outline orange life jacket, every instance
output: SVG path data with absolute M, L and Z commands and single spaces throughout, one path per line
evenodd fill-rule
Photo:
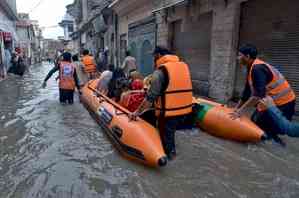
M 75 69 L 75 65 L 71 63 L 67 62 L 62 62 L 60 63 L 59 80 L 59 88 L 61 89 L 70 90 L 74 90 L 75 88 L 75 81 L 73 76 L 74 76 Z
M 184 115 L 192 112 L 192 85 L 190 73 L 188 65 L 180 61 L 178 57 L 173 55 L 166 55 L 157 60 L 156 64 L 160 70 L 167 74 L 168 84 L 166 89 L 162 96 L 161 95 L 155 103 L 156 116 L 163 116 L 168 117 Z
M 84 66 L 84 71 L 87 73 L 92 73 L 96 72 L 96 65 L 94 63 L 94 58 L 92 56 L 88 55 L 87 55 L 82 58 L 82 62 Z
M 288 82 L 280 72 L 275 68 L 269 64 L 259 59 L 256 59 L 253 64 L 249 71 L 248 80 L 251 90 L 252 94 L 253 94 L 255 90 L 254 91 L 252 76 L 252 72 L 255 65 L 263 64 L 267 66 L 267 67 L 271 72 L 273 76 L 273 78 L 271 82 L 266 86 L 266 95 L 272 97 L 276 105 L 279 106 L 286 104 L 292 101 L 296 98 L 295 94 Z M 258 112 L 259 111 L 263 111 L 266 109 L 263 109 L 259 104 L 257 107 Z

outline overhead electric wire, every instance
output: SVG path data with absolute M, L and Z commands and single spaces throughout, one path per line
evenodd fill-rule
M 39 0 L 39 2 L 28 12 L 29 14 L 33 12 L 35 9 L 41 5 L 41 2 L 42 4 L 44 0 Z

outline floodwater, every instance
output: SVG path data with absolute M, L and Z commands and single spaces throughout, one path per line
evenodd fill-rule
M 31 67 L 29 72 L 22 78 L 11 75 L 7 80 L 0 82 L 0 198 L 124 198 L 221 198 L 299 198 L 299 140 L 283 137 L 288 146 L 284 148 L 272 142 L 256 144 L 242 144 L 218 139 L 198 130 L 178 131 L 176 135 L 178 156 L 165 167 L 158 169 L 152 169 L 125 159 L 118 153 L 103 132 L 79 102 L 76 95 L 76 103 L 72 106 L 59 105 L 57 83 L 54 76 L 49 80 L 47 89 L 40 89 L 43 79 L 52 66 L 45 63 L 41 65 L 36 65 Z

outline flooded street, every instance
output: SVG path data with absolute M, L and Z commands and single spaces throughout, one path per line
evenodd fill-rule
M 110 198 L 210 198 L 214 197 L 237 198 L 249 198 L 253 197 L 266 198 L 299 198 L 299 139 L 283 138 L 288 145 L 285 149 L 272 142 L 257 144 L 243 144 L 222 140 L 211 136 L 198 130 L 178 131 L 176 136 L 178 154 L 177 158 L 162 169 L 152 169 L 125 159 L 116 150 L 101 129 L 78 101 L 78 95 L 74 106 L 64 106 L 59 104 L 57 83 L 54 76 L 48 82 L 48 86 L 45 90 L 40 88 L 45 76 L 52 66 L 48 64 L 32 66 L 23 78 L 11 76 L 5 81 L 0 82 L 0 198 L 97 198 L 101 197 Z

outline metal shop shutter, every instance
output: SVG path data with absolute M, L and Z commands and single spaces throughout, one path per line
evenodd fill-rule
M 242 4 L 240 31 L 240 46 L 246 43 L 250 43 L 256 45 L 259 51 L 259 57 L 277 67 L 290 83 L 292 87 L 296 92 L 297 98 L 297 104 L 296 109 L 298 114 L 299 110 L 299 68 L 298 70 L 299 62 L 299 0 L 278 0 L 274 1 L 268 0 L 251 0 Z M 237 67 L 235 91 L 235 95 L 239 95 L 242 91 L 245 81 L 245 77 L 244 72 L 241 71 L 240 67 Z
M 209 12 L 198 17 L 190 18 L 186 18 L 185 21 L 177 21 L 172 24 L 172 32 L 171 45 L 174 52 L 185 62 L 189 65 L 191 72 L 193 81 L 199 82 L 199 85 L 195 86 L 202 94 L 206 95 L 208 93 L 202 93 L 203 89 L 208 90 L 208 83 L 210 67 L 211 38 L 212 24 L 212 12 Z
M 145 76 L 149 75 L 150 74 L 154 71 L 154 59 L 152 54 L 156 45 L 156 22 L 154 16 L 149 17 L 129 25 L 129 48 L 131 52 L 132 50 L 132 54 L 137 60 L 138 68 L 141 73 Z

